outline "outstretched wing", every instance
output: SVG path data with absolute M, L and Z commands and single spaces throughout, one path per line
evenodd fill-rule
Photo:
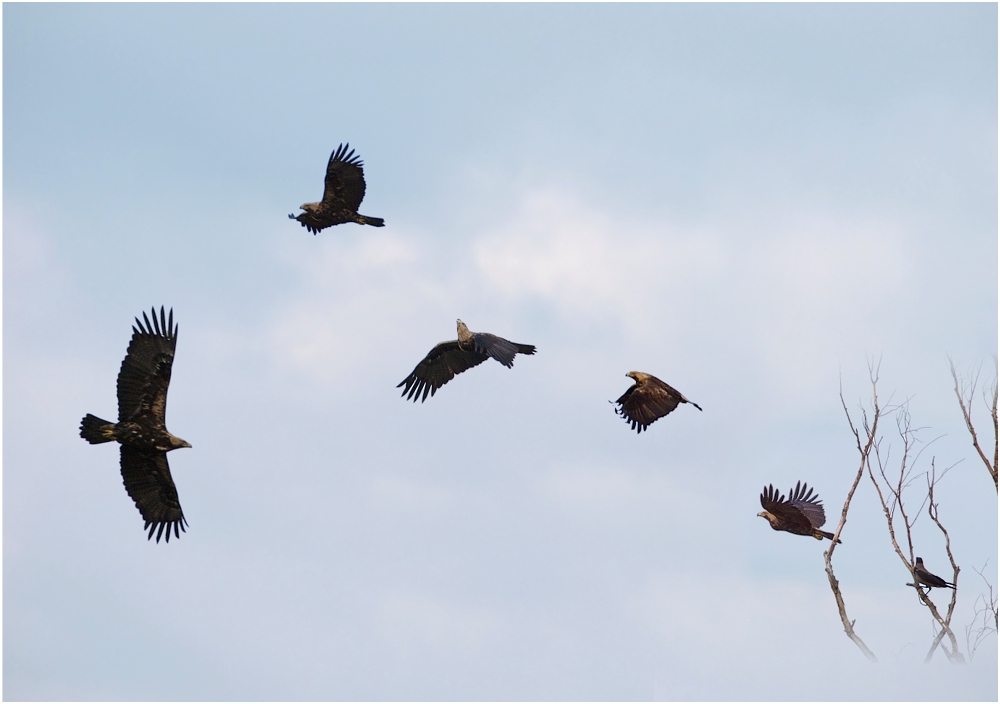
M 511 342 L 503 338 L 487 333 L 473 333 L 475 351 L 488 355 L 510 369 L 517 354 L 533 355 L 536 350 L 535 346 Z
M 397 387 L 405 387 L 401 395 L 416 402 L 418 397 L 422 403 L 430 393 L 432 397 L 439 388 L 459 374 L 485 361 L 488 357 L 488 353 L 475 350 L 462 349 L 457 340 L 437 344 L 415 368 Z
M 133 331 L 133 336 L 118 376 L 117 389 L 119 408 L 119 422 L 129 421 L 141 416 L 147 416 L 160 425 L 164 423 L 167 392 L 170 380 L 178 329 L 174 324 L 171 309 L 168 320 L 162 306 L 158 320 L 154 308 L 152 312 L 152 321 L 143 313 L 144 323 L 137 318 Z
M 795 488 L 789 492 L 789 503 L 803 514 L 807 519 L 813 528 L 817 529 L 824 525 L 826 521 L 824 508 L 821 501 L 806 484 L 797 482 Z
M 616 402 L 620 406 L 614 410 L 631 423 L 631 427 L 640 433 L 656 420 L 672 412 L 679 404 L 683 398 L 681 394 L 665 383 L 653 376 L 642 382 L 637 382 L 624 393 Z
M 158 543 L 166 528 L 166 541 L 169 542 L 171 529 L 179 539 L 179 531 L 185 531 L 186 520 L 183 515 L 175 485 L 172 479 L 165 452 L 146 452 L 124 444 L 121 447 L 121 471 L 125 488 L 141 514 L 149 531 L 148 539 L 152 538 L 154 531 Z
M 363 172 L 363 163 L 359 156 L 355 154 L 353 149 L 348 153 L 349 144 L 341 144 L 331 155 L 328 164 L 325 180 L 325 189 L 322 204 L 324 210 L 345 208 L 356 213 L 364 197 L 366 188 Z
M 779 519 L 780 523 L 779 529 L 794 533 L 808 535 L 812 534 L 813 527 L 809 519 L 794 505 L 786 500 L 772 485 L 767 485 L 760 496 L 761 507 Z

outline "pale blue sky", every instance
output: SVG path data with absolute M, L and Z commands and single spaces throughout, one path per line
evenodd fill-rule
M 956 631 L 971 621 L 981 565 L 996 585 L 997 499 L 970 446 L 952 391 L 948 360 L 991 376 L 997 349 L 997 5 L 471 5 L 5 4 L 3 11 L 4 153 L 4 699 L 997 699 L 997 638 L 991 638 L 968 668 L 920 664 L 933 632 L 892 549 L 870 484 L 861 485 L 835 561 L 850 613 L 882 664 L 872 667 L 842 632 L 816 541 L 774 532 L 756 515 L 761 485 L 815 485 L 833 524 L 857 465 L 837 386 L 853 407 L 867 396 L 867 359 L 881 356 L 883 397 L 905 398 L 939 465 L 956 465 L 939 492 L 962 572 Z M 76 435 L 84 413 L 113 416 L 115 379 L 136 314 L 160 303 L 173 307 L 180 331 L 168 413 L 168 428 L 194 445 L 169 457 L 190 530 L 168 545 L 147 542 L 111 446 L 90 447 Z M 422 406 L 402 401 L 395 386 L 436 342 L 453 337 L 459 316 L 473 328 L 539 347 L 508 370 L 491 362 L 458 377 Z M 344 224 L 314 237 L 285 216 L 319 195 L 329 152 L 348 140 L 364 159 L 368 190 L 361 212 L 386 219 L 384 230 Z M 638 437 L 610 410 L 633 368 L 661 376 L 706 410 L 682 407 Z M 918 526 L 919 555 L 940 575 L 947 565 L 940 539 L 924 519 Z

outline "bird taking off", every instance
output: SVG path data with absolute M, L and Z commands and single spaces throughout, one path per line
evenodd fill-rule
M 955 584 L 947 582 L 941 578 L 927 571 L 921 557 L 916 557 L 913 573 L 915 580 L 919 583 L 928 587 L 928 591 L 932 588 L 950 588 L 955 589 Z
M 484 362 L 491 357 L 510 369 L 516 354 L 534 355 L 536 346 L 515 343 L 488 333 L 474 333 L 459 319 L 457 323 L 458 339 L 437 344 L 414 369 L 397 387 L 405 387 L 401 395 L 408 399 L 425 401 L 429 393 L 432 397 L 439 388 L 461 373 Z
M 681 393 L 656 377 L 642 372 L 632 371 L 625 375 L 636 381 L 615 403 L 619 406 L 614 411 L 626 420 L 638 434 L 658 419 L 670 413 L 681 403 L 689 403 L 700 411 L 701 407 L 690 401 Z
M 383 227 L 385 222 L 382 218 L 359 215 L 358 210 L 365 194 L 366 188 L 363 171 L 363 163 L 359 156 L 355 156 L 353 148 L 348 154 L 349 144 L 342 144 L 331 154 L 327 168 L 323 199 L 319 202 L 302 204 L 300 208 L 304 211 L 298 215 L 288 214 L 288 218 L 297 220 L 308 230 L 314 234 L 328 227 L 348 222 Z
M 793 490 L 790 490 L 788 500 L 770 485 L 766 486 L 760 496 L 761 506 L 765 509 L 757 515 L 768 520 L 773 530 L 789 532 L 793 534 L 811 536 L 819 540 L 825 538 L 833 540 L 833 534 L 819 530 L 826 520 L 822 502 L 805 483 L 797 482 Z
M 157 543 L 166 530 L 166 542 L 170 540 L 171 528 L 178 539 L 186 524 L 165 454 L 174 449 L 192 447 L 189 443 L 171 434 L 165 427 L 165 408 L 178 329 L 173 322 L 172 309 L 168 321 L 162 306 L 159 318 L 152 309 L 152 321 L 143 313 L 145 324 L 137 318 L 131 341 L 117 379 L 118 423 L 111 423 L 88 413 L 81 421 L 80 436 L 92 444 L 116 441 L 120 443 L 121 472 L 126 490 L 135 503 L 149 530 L 148 540 L 156 533 Z

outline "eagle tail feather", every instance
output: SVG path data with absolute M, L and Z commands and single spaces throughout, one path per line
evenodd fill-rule
M 817 536 L 818 539 L 826 538 L 832 540 L 833 540 L 834 536 L 833 534 L 825 531 L 817 531 L 822 537 Z M 839 544 L 842 544 L 842 541 L 838 539 L 836 542 Z
M 115 424 L 99 418 L 91 414 L 87 414 L 81 421 L 80 432 L 80 436 L 92 444 L 98 444 L 108 442 L 115 440 L 114 431 Z

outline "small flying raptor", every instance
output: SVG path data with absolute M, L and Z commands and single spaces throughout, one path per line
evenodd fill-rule
M 635 380 L 634 385 L 627 390 L 616 402 L 615 412 L 626 420 L 639 434 L 658 419 L 670 413 L 681 403 L 689 403 L 700 411 L 702 410 L 700 406 L 688 400 L 683 394 L 659 379 L 647 373 L 632 371 L 625 375 Z
M 174 324 L 172 310 L 167 319 L 161 306 L 159 320 L 152 309 L 152 321 L 143 313 L 144 324 L 137 317 L 131 341 L 117 378 L 118 424 L 87 414 L 81 421 L 80 436 L 92 444 L 116 441 L 120 443 L 120 463 L 124 486 L 144 519 L 149 539 L 156 533 L 157 544 L 164 532 L 169 543 L 171 529 L 179 539 L 179 531 L 185 531 L 186 523 L 165 454 L 179 448 L 191 448 L 189 443 L 171 434 L 165 427 L 165 408 L 178 329 Z
M 536 346 L 515 343 L 488 333 L 474 333 L 459 319 L 457 323 L 458 339 L 437 344 L 414 369 L 397 387 L 405 387 L 401 395 L 411 400 L 424 402 L 429 394 L 433 396 L 439 388 L 461 373 L 484 362 L 491 357 L 510 369 L 516 354 L 534 355 Z
M 770 485 L 766 486 L 760 496 L 760 502 L 764 510 L 756 515 L 768 520 L 773 530 L 814 537 L 818 540 L 833 539 L 833 534 L 819 530 L 826 520 L 822 502 L 805 483 L 797 482 L 795 488 L 790 490 L 788 500 Z
M 349 144 L 341 144 L 331 155 L 328 162 L 323 199 L 319 202 L 302 204 L 299 208 L 304 211 L 298 215 L 288 214 L 289 219 L 298 220 L 307 230 L 315 234 L 328 227 L 349 222 L 381 227 L 385 224 L 382 218 L 360 215 L 358 209 L 365 195 L 366 187 L 363 171 L 363 162 L 352 150 L 348 153 Z

